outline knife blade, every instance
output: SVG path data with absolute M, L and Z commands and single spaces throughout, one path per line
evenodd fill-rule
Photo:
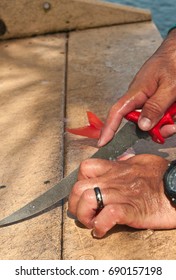
M 66 198 L 69 194 L 74 184 L 77 180 L 77 177 L 79 168 L 74 169 L 69 175 L 64 178 L 57 184 L 47 191 L 38 197 L 21 208 L 10 215 L 6 217 L 0 221 L 0 227 L 11 225 L 25 220 L 31 218 L 35 217 L 50 210 L 59 205 L 62 199 Z M 149 139 L 148 134 L 139 130 L 135 124 L 129 122 L 123 126 L 114 137 L 108 144 L 102 147 L 94 154 L 90 158 L 112 159 L 111 160 L 115 159 L 130 147 L 135 144 L 138 140 L 142 138 Z
M 131 123 L 127 123 L 115 136 L 112 141 L 105 146 L 101 148 L 94 154 L 90 157 L 94 158 L 111 159 L 111 160 L 115 159 L 125 151 L 129 149 L 136 154 L 143 154 L 145 153 L 158 155 L 165 158 L 169 158 L 170 160 L 175 159 L 176 151 L 176 135 L 169 138 L 162 146 L 157 143 L 152 141 L 148 134 L 139 130 L 135 125 Z M 20 222 L 46 212 L 58 206 L 63 198 L 66 198 L 69 194 L 73 185 L 77 180 L 77 176 L 79 168 L 77 168 L 71 173 L 63 179 L 56 185 L 43 194 L 15 212 L 9 216 L 0 221 L 0 227 L 9 225 Z

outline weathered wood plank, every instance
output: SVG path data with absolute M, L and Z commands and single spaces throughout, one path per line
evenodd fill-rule
M 149 11 L 132 7 L 125 6 L 94 0 L 52 0 L 48 1 L 38 0 L 15 0 L 15 5 L 13 0 L 0 0 L 0 38 L 4 39 L 9 38 L 14 38 L 61 31 L 77 29 L 82 29 L 96 27 L 133 22 L 151 20 L 151 15 Z
M 110 107 L 126 90 L 134 75 L 146 59 L 154 52 L 161 42 L 161 38 L 158 32 L 152 23 L 138 23 L 119 26 L 75 32 L 70 33 L 69 44 L 68 71 L 67 114 L 67 127 L 78 127 L 87 123 L 86 114 L 86 110 L 90 110 L 94 112 L 103 119 L 105 118 Z M 137 230 L 131 229 L 127 227 L 115 227 L 106 238 L 100 240 L 96 240 L 92 238 L 90 231 L 75 223 L 74 219 L 67 216 L 67 205 L 65 206 L 64 229 L 64 242 L 63 255 L 64 259 L 164 259 L 166 258 L 175 259 L 176 255 L 176 245 L 175 230 L 167 231 Z M 96 141 L 67 134 L 66 157 L 66 174 L 79 165 L 82 160 L 88 157 L 96 151 Z
M 0 133 L 1 137 L 0 154 L 1 167 L 0 170 L 0 185 L 7 186 L 0 189 L 0 217 L 2 218 L 26 204 L 48 189 L 62 178 L 63 168 L 63 127 L 64 105 L 65 46 L 66 39 L 64 34 L 50 36 L 38 37 L 29 39 L 5 41 L 0 43 Z M 61 209 L 57 208 L 34 219 L 4 228 L 0 228 L 0 259 L 60 259 L 61 251 Z

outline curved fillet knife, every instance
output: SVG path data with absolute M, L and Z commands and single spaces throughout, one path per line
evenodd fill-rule
M 29 203 L 7 217 L 0 221 L 0 227 L 11 225 L 39 215 L 50 210 L 59 205 L 62 199 L 67 197 L 71 191 L 72 187 L 77 180 L 78 168 L 64 178 L 57 184 L 53 187 Z M 117 133 L 111 142 L 99 149 L 96 153 L 91 156 L 92 158 L 111 159 L 111 160 L 115 159 L 129 148 L 136 145 L 137 148 L 140 141 L 145 141 L 145 143 L 141 143 L 143 152 L 150 153 L 151 146 L 151 142 L 155 144 L 154 150 L 158 150 L 161 145 L 151 141 L 147 133 L 141 131 L 137 128 L 135 124 L 129 122 L 124 125 L 122 129 Z M 143 146 L 147 146 L 146 143 L 149 143 L 148 148 L 149 146 L 149 151 L 145 151 L 147 150 Z

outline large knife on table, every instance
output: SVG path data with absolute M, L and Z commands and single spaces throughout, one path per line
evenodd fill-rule
M 59 205 L 62 199 L 66 198 L 69 194 L 74 184 L 77 180 L 78 168 L 64 178 L 56 185 L 26 205 L 2 220 L 0 222 L 0 227 L 2 227 L 14 224 L 39 215 L 48 211 Z M 161 145 L 153 142 L 150 138 L 147 133 L 140 131 L 135 124 L 129 122 L 124 125 L 122 129 L 118 131 L 110 143 L 99 149 L 96 153 L 91 156 L 93 158 L 109 159 L 111 160 L 115 159 L 124 152 L 131 147 L 133 148 L 136 153 L 151 153 L 158 154 L 159 148 L 161 148 Z M 174 139 L 170 145 L 174 147 L 176 140 Z M 168 154 L 164 155 L 164 158 Z

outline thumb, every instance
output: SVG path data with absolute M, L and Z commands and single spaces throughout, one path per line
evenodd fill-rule
M 139 118 L 138 123 L 139 128 L 145 131 L 147 131 L 153 128 L 159 121 L 162 117 L 165 112 L 171 105 L 174 101 L 173 93 L 172 96 L 169 91 L 167 94 L 166 90 L 160 89 L 158 89 L 156 93 L 146 101 L 142 109 L 141 114 Z

